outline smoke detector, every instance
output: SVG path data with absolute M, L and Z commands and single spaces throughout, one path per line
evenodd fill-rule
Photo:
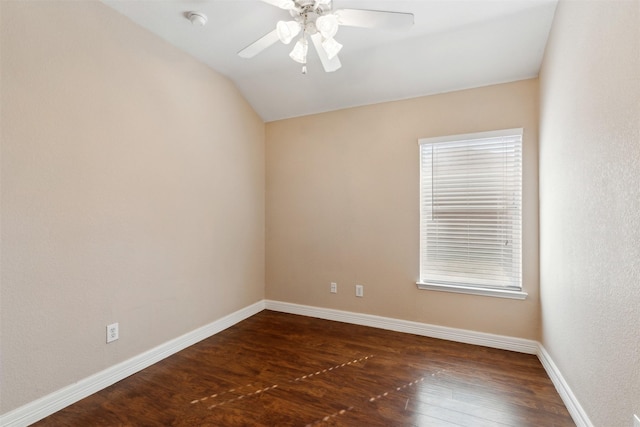
M 207 22 L 208 18 L 207 17 L 204 13 L 193 11 L 186 13 L 187 17 L 193 25 L 202 26 L 204 26 Z

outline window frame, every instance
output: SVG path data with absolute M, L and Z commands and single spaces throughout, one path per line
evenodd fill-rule
M 431 145 L 441 143 L 447 143 L 513 136 L 520 135 L 520 159 L 523 166 L 524 128 L 516 128 L 500 130 L 438 137 L 422 138 L 418 140 L 419 156 L 419 187 L 420 225 L 419 262 L 420 270 L 419 279 L 416 283 L 419 290 L 430 290 L 487 296 L 524 300 L 529 295 L 524 290 L 522 263 L 522 238 L 523 232 L 522 227 L 519 228 L 520 248 L 519 269 L 520 287 L 499 287 L 465 283 L 434 283 L 423 280 L 423 254 L 427 249 L 423 245 L 422 237 L 425 226 L 424 222 L 423 207 L 424 203 L 423 188 L 422 147 L 426 145 Z M 522 208 L 522 199 L 519 206 L 520 212 L 519 220 L 521 225 L 523 213 Z M 520 182 L 522 187 L 523 170 L 520 169 Z

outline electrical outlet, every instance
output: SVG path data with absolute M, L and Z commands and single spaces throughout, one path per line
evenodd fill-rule
M 634 415 L 634 427 L 640 427 L 640 416 L 636 415 Z
M 363 297 L 363 285 L 357 285 L 359 284 L 355 285 L 355 291 L 356 297 Z
M 330 287 L 330 292 L 333 293 L 337 293 L 337 283 L 335 282 L 331 282 Z
M 119 339 L 119 324 L 117 323 L 112 323 L 114 324 L 107 325 L 106 330 L 107 331 L 106 342 L 109 343 Z

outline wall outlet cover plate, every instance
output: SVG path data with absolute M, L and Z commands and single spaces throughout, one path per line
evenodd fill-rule
M 112 323 L 114 324 L 107 325 L 106 330 L 107 335 L 106 338 L 106 342 L 109 343 L 114 341 L 118 339 L 119 337 L 119 324 L 117 323 Z

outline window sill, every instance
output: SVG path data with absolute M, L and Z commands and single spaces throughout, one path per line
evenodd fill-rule
M 525 291 L 520 291 L 497 289 L 493 289 L 474 287 L 459 285 L 451 285 L 416 282 L 418 289 L 423 290 L 428 290 L 448 292 L 468 294 L 493 297 L 505 298 L 523 300 L 529 295 Z

